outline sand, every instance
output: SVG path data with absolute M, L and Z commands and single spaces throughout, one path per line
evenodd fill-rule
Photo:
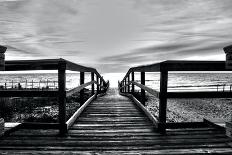
M 169 99 L 167 105 L 167 121 L 170 122 L 192 122 L 201 121 L 204 119 L 202 118 L 211 119 L 221 119 L 226 121 L 231 119 L 232 109 L 232 99 L 216 99 L 201 98 L 197 99 Z M 159 100 L 153 96 L 149 95 L 148 96 L 148 100 L 146 104 L 147 109 L 148 109 L 156 118 L 158 114 L 158 104 Z

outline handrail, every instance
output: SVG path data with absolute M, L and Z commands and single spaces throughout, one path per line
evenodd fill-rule
M 148 65 L 144 65 L 130 68 L 126 74 L 122 81 L 132 72 L 152 72 L 169 71 L 230 71 L 230 70 L 225 68 L 225 61 L 192 61 L 174 60 L 169 60 L 158 63 L 156 63 Z
M 97 94 L 96 92 L 95 94 L 90 97 L 76 112 L 72 115 L 66 123 L 67 125 L 68 130 L 74 123 L 78 116 L 79 116 L 92 100 L 94 100 Z
M 5 61 L 5 71 L 13 71 L 36 70 L 58 70 L 58 90 L 45 90 L 35 89 L 31 90 L 25 89 L 16 90 L 0 89 L 0 97 L 23 97 L 27 96 L 34 97 L 57 97 L 59 105 L 59 129 L 61 134 L 66 134 L 68 129 L 72 123 L 70 121 L 73 122 L 76 117 L 77 112 L 71 117 L 72 121 L 70 119 L 67 125 L 66 118 L 66 97 L 67 97 L 75 93 L 80 92 L 80 104 L 83 105 L 84 103 L 83 99 L 84 93 L 84 88 L 91 85 L 91 93 L 92 97 L 91 97 L 86 101 L 90 102 L 97 97 L 98 94 L 106 92 L 109 86 L 109 81 L 105 81 L 104 79 L 96 69 L 79 65 L 61 58 L 59 59 L 51 59 L 29 60 L 21 60 Z M 68 91 L 66 91 L 66 70 L 76 71 L 80 71 L 80 84 L 79 86 Z M 86 83 L 85 82 L 85 72 L 91 72 L 91 81 Z M 44 125 L 38 125 L 38 127 L 45 127 L 43 126 L 54 128 L 54 126 L 49 126 L 49 123 Z M 95 90 L 95 84 L 96 86 L 96 93 Z
M 98 81 L 90 81 L 90 82 L 83 84 L 72 89 L 66 92 L 66 95 L 67 97 L 70 96 L 75 93 L 79 92 L 86 87 L 90 85 L 95 84 L 102 88 L 105 88 L 105 86 L 101 86 L 101 85 L 96 82 Z
M 156 97 L 159 98 L 159 92 L 155 90 L 144 85 L 138 83 L 134 81 L 131 81 L 131 83 L 141 88 L 142 89 L 143 89 L 151 94 Z
M 85 72 L 92 72 L 96 74 L 104 83 L 106 83 L 105 81 L 95 68 L 87 67 L 80 65 L 76 64 L 67 60 L 61 58 L 59 59 L 48 59 L 30 60 L 17 60 L 5 61 L 5 71 L 13 71 L 32 70 L 57 70 L 62 64 L 63 69 L 67 70 Z
M 71 95 L 80 91 L 84 88 L 88 86 L 94 84 L 92 83 L 97 83 L 95 81 L 91 81 L 91 82 L 86 83 L 72 89 L 66 92 L 66 96 L 71 96 Z
M 130 68 L 122 80 L 118 83 L 119 90 L 121 94 L 129 94 L 134 95 L 134 86 L 141 88 L 141 97 L 140 102 L 145 106 L 145 91 L 160 99 L 159 100 L 159 104 L 158 129 L 160 132 L 165 133 L 166 129 L 168 126 L 166 121 L 167 99 L 170 98 L 202 98 L 200 97 L 209 98 L 226 98 L 231 97 L 232 94 L 230 85 L 230 91 L 225 91 L 223 86 L 223 92 L 218 92 L 220 91 L 214 92 L 203 91 L 191 92 L 167 92 L 168 74 L 169 71 L 196 71 L 232 71 L 226 68 L 225 67 L 225 61 L 181 61 L 177 60 L 175 61 L 171 61 L 166 61 L 149 65 L 146 65 L 135 67 Z M 158 91 L 148 87 L 145 84 L 145 72 L 160 72 L 160 90 Z M 136 82 L 134 79 L 134 72 L 140 72 L 141 76 L 141 83 Z

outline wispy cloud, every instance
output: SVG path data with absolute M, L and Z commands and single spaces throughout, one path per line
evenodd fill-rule
M 116 72 L 127 69 L 131 66 L 161 61 L 168 59 L 184 59 L 202 57 L 213 59 L 213 55 L 223 55 L 222 47 L 232 43 L 231 39 L 232 33 L 232 5 L 231 0 L 196 0 L 192 1 L 188 0 L 132 0 L 128 1 L 122 0 L 70 0 L 66 1 L 60 0 L 0 0 L 0 44 L 8 45 L 7 58 L 11 59 L 24 58 L 49 58 L 62 57 L 80 63 L 100 68 L 101 71 L 107 72 L 111 71 Z

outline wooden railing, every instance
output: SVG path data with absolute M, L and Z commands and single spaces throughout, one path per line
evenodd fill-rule
M 31 89 L 23 89 L 19 90 L 11 89 L 0 89 L 0 97 L 57 97 L 59 105 L 59 123 L 24 123 L 20 124 L 20 127 L 27 128 L 58 128 L 61 134 L 65 134 L 72 125 L 77 117 L 82 110 L 83 112 L 83 107 L 96 98 L 98 94 L 104 93 L 108 90 L 109 82 L 104 80 L 102 76 L 98 73 L 96 69 L 83 66 L 79 65 L 63 59 L 46 59 L 42 60 L 27 60 L 5 61 L 5 71 L 15 71 L 38 70 L 58 70 L 58 90 L 54 89 L 45 90 L 37 89 L 29 90 Z M 66 120 L 66 97 L 78 92 L 80 92 L 80 99 L 81 107 L 73 115 L 69 120 Z M 76 71 L 80 72 L 80 85 L 77 87 L 67 91 L 66 88 L 66 70 Z M 84 103 L 83 97 L 84 93 L 84 88 L 91 85 L 91 97 Z M 86 83 L 85 82 L 85 73 L 90 71 L 91 75 L 91 81 Z M 95 84 L 96 86 L 96 93 L 95 90 Z
M 171 128 L 191 127 L 198 126 L 204 126 L 206 121 L 204 123 L 198 122 L 174 123 L 167 123 L 166 117 L 167 105 L 167 99 L 170 98 L 232 98 L 232 91 L 204 91 L 182 92 L 184 91 L 178 92 L 169 92 L 167 88 L 168 88 L 168 74 L 171 70 L 173 72 L 180 71 L 189 71 L 187 72 L 196 71 L 229 71 L 225 67 L 225 61 L 165 61 L 160 63 L 143 66 L 135 67 L 129 69 L 122 81 L 118 84 L 121 95 L 126 95 L 132 97 L 134 101 L 139 102 L 143 105 L 145 105 L 145 91 L 160 99 L 159 100 L 159 113 L 157 119 L 152 116 L 150 116 L 160 132 L 165 133 L 166 129 Z M 160 90 L 155 90 L 146 86 L 145 83 L 145 72 L 160 72 Z M 139 101 L 133 96 L 135 92 L 135 86 L 141 88 L 140 101 Z M 135 72 L 140 72 L 141 83 L 136 82 L 134 78 Z

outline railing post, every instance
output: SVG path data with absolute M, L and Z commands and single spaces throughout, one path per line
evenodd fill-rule
M 145 104 L 145 90 L 141 88 L 141 102 L 144 106 Z M 144 85 L 145 85 L 145 72 L 141 72 L 141 84 Z
M 97 94 L 99 94 L 99 77 L 97 75 L 96 79 L 97 77 Z
M 127 80 L 128 78 L 128 84 L 130 83 L 130 75 L 129 73 Z M 128 85 L 128 92 L 129 94 L 130 92 L 130 85 Z
M 131 72 L 131 81 L 134 81 L 134 72 Z M 132 84 L 131 92 L 133 95 L 134 91 L 134 84 Z
M 166 117 L 167 101 L 167 93 L 168 77 L 168 71 L 161 71 L 160 76 L 160 89 L 159 106 L 159 122 L 158 129 L 161 133 L 165 133 L 166 131 L 166 126 L 165 128 L 166 121 Z
M 121 87 L 125 86 L 124 85 L 124 81 L 122 79 L 121 83 Z M 124 94 L 124 88 L 123 88 L 121 90 Z
M 100 92 L 102 92 L 102 85 L 103 83 L 102 78 L 100 78 Z
M 91 94 L 94 95 L 95 94 L 94 89 L 94 84 L 93 82 L 91 90 Z M 91 72 L 91 81 L 94 81 L 94 72 Z
M 127 85 L 126 87 L 127 83 L 127 80 L 126 79 L 128 78 L 125 78 L 125 93 L 127 93 Z
M 124 81 L 124 86 L 126 86 L 126 78 Z M 126 93 L 126 87 L 124 87 L 124 93 Z
M 124 86 L 123 79 L 120 84 L 120 86 L 123 87 Z M 124 88 L 121 88 L 121 91 L 123 94 L 124 92 Z
M 80 90 L 80 104 L 82 105 L 84 102 L 84 89 Z M 85 72 L 80 72 L 80 85 L 84 84 L 85 74 Z
M 58 72 L 58 86 L 59 86 L 58 90 L 58 94 L 59 110 L 59 127 L 60 133 L 61 135 L 65 135 L 67 133 L 66 116 L 66 64 L 61 62 L 59 63 Z

